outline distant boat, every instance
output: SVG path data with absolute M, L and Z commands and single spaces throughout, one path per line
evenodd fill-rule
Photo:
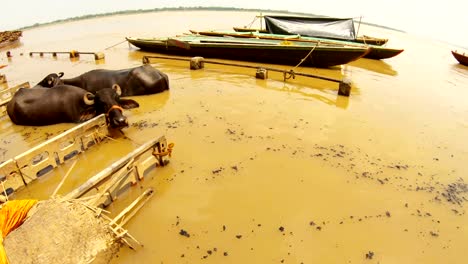
M 302 36 L 315 37 L 339 40 L 343 40 L 358 43 L 377 45 L 381 46 L 387 43 L 389 39 L 379 38 L 364 35 L 362 36 L 358 36 L 354 27 L 354 20 L 351 18 L 316 17 L 302 16 L 282 16 L 278 15 L 274 16 L 265 16 L 261 15 L 256 17 L 259 18 L 262 25 L 262 18 L 265 22 L 265 28 L 257 29 L 234 27 L 233 29 L 238 32 L 255 32 L 275 34 L 298 34 Z
M 372 37 L 373 36 L 362 35 L 364 36 L 358 36 L 353 40 L 351 41 L 354 42 L 364 44 L 376 45 L 381 46 L 387 43 L 389 39 Z M 233 27 L 234 32 L 241 32 L 245 33 L 252 32 L 264 33 L 268 34 L 269 32 L 265 29 L 247 28 L 237 27 Z
M 459 63 L 463 65 L 468 66 L 468 55 L 465 55 L 465 53 L 462 54 L 456 51 L 452 51 L 451 50 L 452 54 Z
M 289 42 L 274 40 L 251 39 L 229 38 L 189 35 L 170 38 L 156 38 L 146 39 L 127 37 L 127 41 L 133 45 L 143 50 L 186 56 L 201 56 L 207 58 L 215 58 L 246 61 L 251 61 L 277 64 L 294 65 L 301 63 L 301 66 L 318 67 L 325 68 L 345 64 L 358 59 L 366 55 L 370 49 L 366 47 L 354 47 L 331 45 L 327 45 L 312 43 L 302 43 L 299 45 Z
M 368 45 L 360 43 L 356 43 L 347 41 L 327 39 L 323 38 L 306 37 L 298 35 L 289 35 L 275 34 L 263 33 L 251 31 L 238 32 L 232 31 L 198 31 L 190 30 L 191 33 L 196 34 L 208 36 L 216 36 L 220 37 L 225 36 L 229 37 L 246 38 L 260 39 L 281 40 L 286 40 L 294 42 L 294 43 L 299 42 L 318 43 L 334 45 L 352 46 L 361 47 L 370 47 L 371 49 L 369 53 L 363 57 L 377 60 L 390 58 L 396 56 L 405 50 L 401 49 L 396 49 L 378 46 L 379 45 Z

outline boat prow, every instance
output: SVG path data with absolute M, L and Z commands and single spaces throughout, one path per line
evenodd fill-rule
M 462 54 L 457 51 L 453 51 L 452 49 L 452 54 L 457 61 L 461 64 L 467 66 L 468 66 L 468 55 L 465 55 L 465 53 Z

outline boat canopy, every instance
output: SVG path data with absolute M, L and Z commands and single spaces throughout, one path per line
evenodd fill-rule
M 284 16 L 265 16 L 266 30 L 272 34 L 298 34 L 302 36 L 316 37 L 329 38 L 343 40 L 355 40 L 356 38 L 353 19 L 351 18 L 342 19 L 338 18 L 316 17 L 306 17 Z

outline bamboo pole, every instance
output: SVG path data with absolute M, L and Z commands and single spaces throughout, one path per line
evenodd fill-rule
M 316 75 L 305 73 L 297 72 L 290 70 L 285 70 L 276 68 L 261 66 L 255 66 L 243 64 L 221 62 L 209 60 L 203 60 L 204 63 L 216 64 L 220 65 L 231 66 L 242 67 L 247 68 L 258 69 L 262 68 L 271 71 L 280 72 L 284 74 L 292 74 L 294 75 L 307 77 L 320 79 L 333 82 L 339 83 L 348 82 L 345 80 L 343 80 L 331 78 L 323 76 Z M 145 64 L 149 63 L 149 59 L 154 58 L 166 59 L 175 60 L 185 61 L 189 61 L 192 59 L 174 57 L 164 56 L 144 56 L 142 60 L 143 60 L 144 65 Z
M 51 196 L 52 197 L 54 197 L 57 193 L 59 189 L 60 189 L 64 182 L 67 178 L 73 169 L 77 162 L 77 159 L 75 159 L 75 160 L 65 175 L 62 179 L 58 186 L 56 188 Z

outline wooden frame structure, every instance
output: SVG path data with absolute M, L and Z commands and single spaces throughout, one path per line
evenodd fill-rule
M 6 200 L 9 195 L 65 162 L 65 161 L 86 150 L 93 145 L 101 142 L 108 134 L 106 119 L 104 113 L 94 118 L 72 128 L 48 140 L 19 155 L 0 164 L 0 181 L 2 186 L 0 186 L 0 202 Z
M 117 199 L 119 195 L 145 177 L 145 174 L 153 168 L 164 166 L 168 163 L 172 152 L 173 144 L 168 145 L 165 136 L 151 140 L 141 146 L 112 164 L 108 167 L 89 179 L 89 180 L 65 196 L 64 199 L 74 199 L 86 197 L 90 197 L 88 204 L 100 207 L 105 207 Z

